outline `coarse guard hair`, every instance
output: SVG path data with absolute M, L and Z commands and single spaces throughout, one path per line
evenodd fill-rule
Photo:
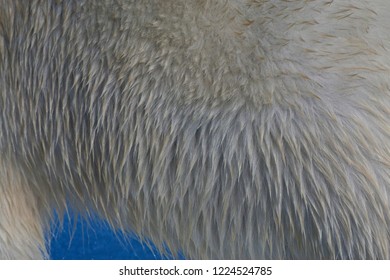
M 69 209 L 82 215 L 98 215 L 117 229 L 136 234 L 155 243 L 160 250 L 168 249 L 192 259 L 390 259 L 390 0 L 193 0 L 101 0 L 0 0 L 0 259 L 30 259 L 47 258 L 48 234 L 55 212 L 62 217 Z

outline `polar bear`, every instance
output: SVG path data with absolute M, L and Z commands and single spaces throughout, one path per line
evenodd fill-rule
M 54 213 L 62 215 L 70 209 L 84 215 L 97 215 L 106 220 L 115 228 L 150 239 L 162 250 L 166 247 L 191 259 L 390 259 L 390 31 L 390 2 L 386 0 L 291 0 L 163 0 L 105 0 L 101 1 L 85 0 L 0 0 L 0 259 L 31 259 L 48 258 L 46 240 Z

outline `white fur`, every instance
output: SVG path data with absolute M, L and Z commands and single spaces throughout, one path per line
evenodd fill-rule
M 165 243 L 172 251 L 182 250 L 187 258 L 315 258 L 389 259 L 390 255 L 390 35 L 390 2 L 385 0 L 291 0 L 212 0 L 78 1 L 0 0 L 0 185 L 0 249 L 1 258 L 36 258 L 42 250 L 43 235 L 54 209 L 62 214 L 68 205 L 83 213 L 97 213 L 116 227 L 151 239 L 162 249 Z M 10 225 L 12 218 L 28 223 Z

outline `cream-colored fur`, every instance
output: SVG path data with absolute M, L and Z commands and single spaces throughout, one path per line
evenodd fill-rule
M 45 251 L 44 236 L 43 230 L 45 226 L 42 222 L 40 215 L 42 206 L 39 205 L 39 197 L 34 194 L 31 189 L 27 180 L 21 172 L 9 162 L 5 163 L 2 159 L 0 165 L 0 222 L 0 257 L 10 259 L 18 259 L 41 258 L 46 255 Z
M 0 258 L 45 258 L 44 237 L 54 210 L 63 215 L 68 206 L 81 213 L 96 213 L 117 228 L 151 239 L 161 249 L 166 245 L 173 251 L 181 250 L 187 258 L 360 259 L 390 259 L 390 31 L 390 2 L 386 0 L 291 0 L 175 0 L 107 0 L 103 1 L 81 0 L 0 0 Z

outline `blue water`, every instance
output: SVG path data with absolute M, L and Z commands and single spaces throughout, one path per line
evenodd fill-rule
M 100 221 L 93 221 L 89 223 L 79 218 L 76 222 L 76 228 L 74 225 L 75 221 L 65 217 L 63 229 L 54 231 L 50 247 L 50 255 L 51 259 L 60 260 L 121 260 L 137 259 L 150 260 L 167 259 L 168 257 L 160 255 L 157 250 L 149 246 L 145 243 L 141 243 L 138 239 L 126 237 L 122 234 L 113 232 L 107 225 Z

